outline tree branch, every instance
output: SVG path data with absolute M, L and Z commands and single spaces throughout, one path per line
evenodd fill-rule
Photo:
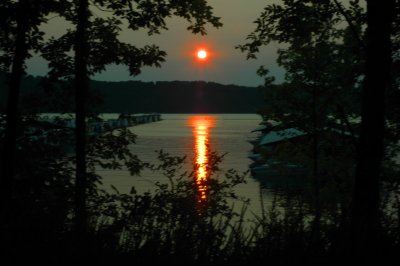
M 359 44 L 362 49 L 365 50 L 366 47 L 364 43 L 358 33 L 355 26 L 352 22 L 352 20 L 346 12 L 342 5 L 337 0 L 333 0 L 340 13 L 343 15 L 347 22 L 355 38 Z

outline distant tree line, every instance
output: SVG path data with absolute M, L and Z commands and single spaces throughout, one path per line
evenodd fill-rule
M 88 100 L 92 110 L 98 112 L 118 113 L 125 112 L 132 113 L 149 112 L 172 113 L 256 113 L 263 104 L 262 94 L 259 88 L 234 85 L 224 85 L 213 82 L 195 81 L 163 81 L 153 82 L 131 81 L 116 82 L 96 81 L 90 81 L 91 86 L 90 95 Z M 41 86 L 41 82 L 42 78 L 29 76 L 22 79 L 21 92 L 21 108 L 33 110 L 37 112 L 73 112 L 73 104 L 74 100 L 72 96 L 71 91 L 60 88 L 47 91 Z M 5 106 L 6 90 L 1 90 L 0 95 L 3 102 L 0 102 L 0 107 Z M 4 84 L 0 86 L 4 88 Z

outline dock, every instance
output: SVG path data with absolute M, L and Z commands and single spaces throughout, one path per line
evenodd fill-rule
M 88 119 L 87 124 L 88 131 L 89 135 L 95 135 L 100 134 L 104 132 L 121 128 L 125 128 L 148 123 L 156 122 L 162 120 L 161 114 L 157 113 L 139 113 L 135 114 L 121 113 L 117 118 L 111 119 L 103 119 L 99 117 L 93 117 Z M 75 118 L 67 118 L 63 119 L 58 117 L 54 118 L 50 118 L 46 116 L 41 118 L 41 120 L 54 125 L 62 127 L 71 129 L 75 128 Z
M 120 128 L 125 128 L 147 123 L 156 122 L 161 120 L 161 114 L 157 113 L 149 113 L 131 114 L 127 114 L 123 113 L 116 119 L 99 120 L 93 121 L 88 121 L 88 130 L 89 134 L 98 134 L 103 132 Z

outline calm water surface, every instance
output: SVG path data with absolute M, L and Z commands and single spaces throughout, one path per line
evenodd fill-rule
M 200 193 L 204 199 L 207 195 L 201 194 L 205 189 L 201 183 L 207 174 L 205 165 L 210 151 L 215 151 L 221 154 L 226 154 L 220 166 L 222 173 L 229 169 L 234 169 L 240 172 L 248 171 L 248 166 L 251 162 L 247 156 L 252 147 L 247 140 L 252 129 L 256 128 L 261 120 L 259 116 L 254 114 L 164 114 L 161 121 L 135 126 L 130 129 L 137 135 L 137 143 L 131 146 L 132 150 L 143 161 L 154 163 L 158 162 L 156 151 L 161 149 L 169 154 L 179 156 L 187 156 L 186 170 L 191 170 L 194 162 L 200 165 L 195 175 L 199 186 Z M 128 193 L 133 185 L 138 192 L 152 191 L 155 187 L 153 183 L 158 182 L 168 183 L 168 179 L 160 173 L 148 171 L 142 172 L 140 176 L 130 176 L 127 171 L 104 171 L 99 171 L 104 178 L 103 183 L 107 189 L 113 184 L 121 193 Z M 248 174 L 246 179 L 248 183 L 237 186 L 236 193 L 251 200 L 250 211 L 260 215 L 260 184 Z M 263 193 L 263 201 L 268 202 L 268 195 Z M 107 118 L 113 116 L 109 114 L 102 117 Z

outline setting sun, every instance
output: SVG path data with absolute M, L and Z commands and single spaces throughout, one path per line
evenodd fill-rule
M 200 49 L 199 51 L 198 49 L 197 55 L 198 59 L 203 60 L 207 58 L 208 54 L 206 50 L 202 49 Z

